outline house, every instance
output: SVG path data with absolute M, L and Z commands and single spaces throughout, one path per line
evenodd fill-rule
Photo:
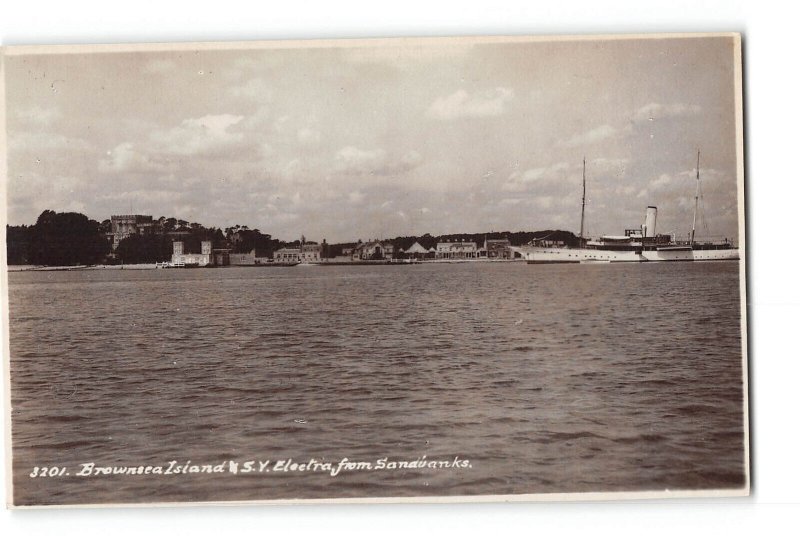
M 478 254 L 477 243 L 472 241 L 447 241 L 437 243 L 436 252 L 436 259 L 445 259 L 460 260 L 477 258 Z
M 361 243 L 355 247 L 351 256 L 352 260 L 386 260 L 394 258 L 394 246 L 392 243 L 375 240 Z

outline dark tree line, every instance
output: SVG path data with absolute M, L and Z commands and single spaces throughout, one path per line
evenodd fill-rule
M 89 265 L 103 262 L 110 249 L 110 244 L 101 224 L 88 218 L 83 214 L 71 212 L 59 213 L 46 209 L 38 218 L 36 224 L 28 226 L 7 226 L 8 264 L 58 265 Z

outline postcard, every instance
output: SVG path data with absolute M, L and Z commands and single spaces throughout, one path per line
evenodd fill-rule
M 748 415 L 741 43 L 738 33 L 539 37 L 492 37 L 8 47 L 2 51 L 5 173 L 4 370 L 6 393 L 7 503 L 14 507 L 238 503 L 568 500 L 748 495 L 750 486 Z

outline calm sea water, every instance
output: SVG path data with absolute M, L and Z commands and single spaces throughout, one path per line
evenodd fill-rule
M 492 494 L 733 488 L 745 483 L 742 366 L 738 262 L 587 266 L 583 265 L 465 264 L 400 266 L 19 272 L 9 274 L 13 472 L 16 504 L 36 504 Z M 343 458 L 374 463 L 381 458 L 410 461 L 424 456 L 426 460 L 467 459 L 469 468 L 374 470 L 288 473 L 75 476 L 85 462 L 103 466 L 178 465 L 275 460 L 338 462 Z M 70 475 L 30 478 L 33 467 L 57 467 Z

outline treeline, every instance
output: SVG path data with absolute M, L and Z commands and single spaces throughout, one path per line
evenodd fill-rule
M 133 234 L 122 240 L 112 254 L 111 220 L 95 221 L 79 213 L 44 210 L 34 225 L 6 226 L 8 264 L 51 265 L 55 266 L 74 265 L 89 265 L 105 263 L 151 263 L 171 260 L 174 241 L 182 241 L 186 253 L 198 253 L 201 249 L 201 242 L 211 240 L 215 248 L 226 248 L 235 253 L 248 253 L 252 251 L 260 258 L 272 258 L 276 250 L 285 247 L 299 246 L 303 240 L 283 241 L 241 224 L 221 229 L 179 219 L 162 217 L 153 221 L 143 234 Z M 418 241 L 425 248 L 435 248 L 437 243 L 448 241 L 475 241 L 480 248 L 486 239 L 508 239 L 511 245 L 524 245 L 534 240 L 545 239 L 577 247 L 578 238 L 571 232 L 556 230 L 528 232 L 509 232 L 459 233 L 434 236 L 429 233 L 419 236 L 401 236 L 386 240 L 394 245 L 396 252 L 405 251 Z M 355 242 L 324 245 L 324 258 L 334 258 L 361 244 L 359 240 Z
M 112 252 L 112 227 L 110 219 L 99 222 L 91 219 L 80 213 L 45 210 L 33 225 L 6 226 L 8 263 L 15 266 L 20 264 L 62 266 L 71 265 L 91 265 L 105 263 L 151 263 L 171 260 L 174 241 L 183 241 L 185 252 L 194 253 L 200 252 L 202 241 L 212 240 L 214 248 L 226 248 L 234 252 L 248 253 L 255 250 L 258 257 L 271 257 L 275 250 L 288 244 L 256 230 L 238 224 L 224 230 L 178 219 L 162 217 L 156 220 L 141 234 L 133 234 L 121 240 L 116 250 Z
M 103 262 L 111 249 L 111 243 L 104 232 L 102 224 L 79 213 L 58 213 L 54 211 L 46 210 L 38 217 L 36 224 L 28 226 L 7 226 L 6 231 L 8 264 L 59 265 L 89 265 Z

